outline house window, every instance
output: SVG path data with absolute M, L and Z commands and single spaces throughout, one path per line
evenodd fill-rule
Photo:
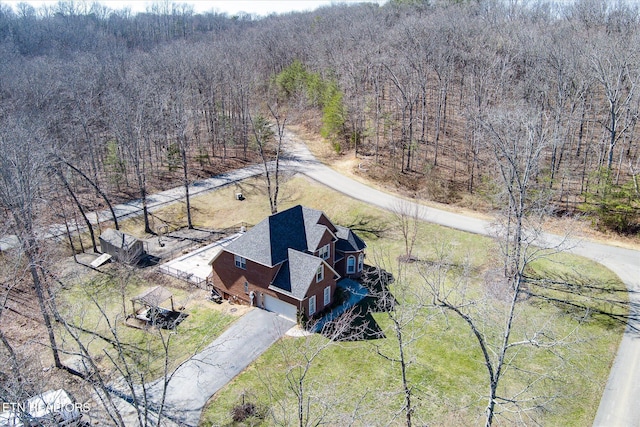
M 309 298 L 309 316 L 313 315 L 316 311 L 316 296 L 314 295 Z
M 249 285 L 247 281 L 245 281 L 244 284 L 244 290 L 245 294 L 248 294 L 249 292 Z
M 324 289 L 324 306 L 326 306 L 330 304 L 331 296 L 331 287 L 329 286 Z
M 317 283 L 322 281 L 324 277 L 324 267 L 322 263 L 318 268 L 317 270 L 316 277 L 316 281 Z
M 362 272 L 363 268 L 364 255 L 361 253 L 358 258 L 358 272 Z
M 325 260 L 329 259 L 330 255 L 330 245 L 328 244 L 319 249 L 319 257 Z
M 355 256 L 351 255 L 347 258 L 347 274 L 354 274 L 356 270 L 356 260 Z
M 235 265 L 237 268 L 246 269 L 246 259 L 237 255 L 234 255 L 235 263 Z

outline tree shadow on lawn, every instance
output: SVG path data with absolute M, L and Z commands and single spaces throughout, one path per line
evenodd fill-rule
M 376 321 L 372 314 L 391 310 L 398 303 L 387 287 L 394 279 L 391 273 L 381 269 L 370 266 L 365 266 L 360 283 L 368 289 L 368 295 L 355 305 L 353 309 L 324 325 L 321 332 L 326 337 L 339 341 L 360 341 L 386 338 L 384 332 Z M 345 328 L 344 323 L 349 321 L 349 326 Z
M 368 307 L 377 305 L 373 297 L 366 297 L 355 305 L 353 309 L 348 312 L 344 313 L 337 318 L 326 323 L 323 327 L 320 333 L 326 337 L 336 341 L 361 341 L 385 338 L 384 333 L 373 317 Z M 344 322 L 349 322 L 348 326 L 344 327 Z
M 371 215 L 361 214 L 352 219 L 350 223 L 344 226 L 362 235 L 376 238 L 380 238 L 392 228 L 388 221 Z
M 638 301 L 638 292 L 621 286 L 617 281 L 598 280 L 586 279 L 578 273 L 558 273 L 545 271 L 541 272 L 530 270 L 524 278 L 523 292 L 527 298 L 532 300 L 530 304 L 539 305 L 550 304 L 555 306 L 566 314 L 578 319 L 582 322 L 596 322 L 608 329 L 618 328 L 624 326 L 636 337 L 640 336 L 640 305 Z

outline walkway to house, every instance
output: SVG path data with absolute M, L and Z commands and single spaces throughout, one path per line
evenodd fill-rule
M 346 278 L 341 280 L 337 284 L 338 287 L 343 289 L 348 292 L 349 297 L 347 301 L 333 309 L 316 322 L 313 329 L 314 332 L 321 332 L 323 327 L 329 322 L 336 319 L 348 310 L 353 307 L 369 295 L 368 289 L 361 284 L 351 279 Z

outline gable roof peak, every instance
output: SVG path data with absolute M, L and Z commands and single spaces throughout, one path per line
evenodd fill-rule
M 326 230 L 330 231 L 335 236 L 336 228 L 322 211 L 297 205 L 283 211 L 270 215 L 228 246 L 227 250 L 234 254 L 267 266 L 274 266 L 288 259 L 288 250 L 292 249 L 302 252 L 314 253 Z

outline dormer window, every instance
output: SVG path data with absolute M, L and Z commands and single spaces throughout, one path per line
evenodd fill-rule
M 235 265 L 238 268 L 242 269 L 246 269 L 246 259 L 237 255 L 234 255 Z
M 317 270 L 316 277 L 316 281 L 317 283 L 322 281 L 324 277 L 324 267 L 322 263 L 318 268 Z
M 326 260 L 330 258 L 330 244 L 327 244 L 325 245 L 319 249 L 318 254 L 318 256 L 324 260 Z

